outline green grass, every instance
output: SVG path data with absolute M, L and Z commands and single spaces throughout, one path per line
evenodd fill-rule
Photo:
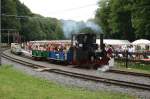
M 131 69 L 127 69 L 125 65 L 125 62 L 117 61 L 116 60 L 116 64 L 117 68 L 129 71 L 138 72 L 142 73 L 146 73 L 150 74 L 150 64 L 137 63 L 131 62 L 128 63 L 128 68 L 129 68 Z
M 135 99 L 135 97 L 120 93 L 111 92 L 101 91 L 90 91 L 83 89 L 71 87 L 67 87 L 60 85 L 53 83 L 55 82 L 50 82 L 46 80 L 44 80 L 40 78 L 33 77 L 16 70 L 10 66 L 1 66 L 0 69 L 0 99 Z

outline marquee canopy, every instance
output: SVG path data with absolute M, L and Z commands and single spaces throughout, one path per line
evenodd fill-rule
M 138 39 L 140 40 L 135 40 L 135 41 L 131 43 L 134 45 L 150 45 L 150 40 L 142 39 Z
M 123 40 L 109 39 L 104 39 L 104 43 L 108 45 L 130 45 L 131 43 L 127 40 Z M 97 39 L 96 42 L 98 44 L 100 44 L 100 39 Z

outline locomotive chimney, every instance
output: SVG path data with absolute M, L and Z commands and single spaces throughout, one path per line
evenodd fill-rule
M 100 46 L 101 50 L 104 48 L 103 43 L 103 33 L 100 33 Z

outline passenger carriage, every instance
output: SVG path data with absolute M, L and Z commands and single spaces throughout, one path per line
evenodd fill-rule
M 20 55 L 22 54 L 21 45 L 18 43 L 11 43 L 11 52 L 15 54 Z

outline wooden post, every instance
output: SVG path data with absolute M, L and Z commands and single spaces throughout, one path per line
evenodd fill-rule
M 127 69 L 128 67 L 128 51 L 127 49 L 125 55 L 126 53 L 126 60 L 125 63 Z
M 8 32 L 8 45 L 10 40 L 9 39 L 9 29 Z
M 15 43 L 15 35 L 13 33 L 13 43 Z M 15 31 L 14 33 L 16 33 Z

